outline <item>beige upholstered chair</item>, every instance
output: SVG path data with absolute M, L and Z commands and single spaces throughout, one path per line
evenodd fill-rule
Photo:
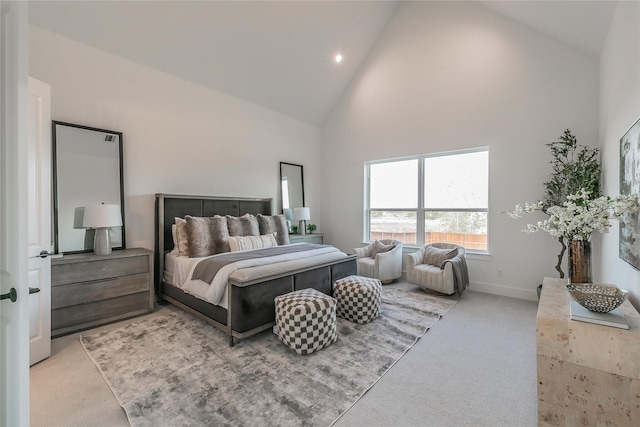
M 368 277 L 379 279 L 384 284 L 390 283 L 394 280 L 401 277 L 402 273 L 402 242 L 391 239 L 384 239 L 375 241 L 367 246 L 362 248 L 354 248 L 357 255 L 357 275 Z
M 434 243 L 426 246 L 413 253 L 407 255 L 407 281 L 423 288 L 433 290 L 450 295 L 457 292 L 460 295 L 468 285 L 469 281 L 467 267 L 465 258 L 466 254 L 464 247 L 453 244 L 445 243 Z

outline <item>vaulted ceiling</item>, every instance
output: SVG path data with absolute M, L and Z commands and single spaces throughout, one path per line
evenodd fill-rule
M 282 113 L 316 126 L 321 126 L 402 2 L 387 1 L 173 1 L 30 1 L 29 6 L 30 23 L 102 50 L 203 85 Z M 608 1 L 481 1 L 486 6 L 552 37 L 580 49 L 597 58 L 604 43 L 616 2 Z M 338 64 L 333 59 L 340 52 L 345 59 Z

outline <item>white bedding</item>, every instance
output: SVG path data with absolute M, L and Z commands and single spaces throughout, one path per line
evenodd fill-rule
M 180 258 L 178 254 L 174 252 L 170 252 L 165 255 L 163 278 L 165 283 L 174 285 L 175 265 L 178 262 L 176 258 Z
M 200 261 L 217 256 L 198 258 L 190 258 L 169 253 L 165 258 L 165 277 L 172 276 L 172 284 L 195 296 L 208 302 L 227 309 L 227 283 L 230 278 L 241 282 L 256 279 L 337 260 L 347 257 L 347 255 L 331 245 L 313 250 L 252 259 L 235 262 L 227 265 L 220 269 L 210 284 L 199 280 L 190 280 L 196 266 Z

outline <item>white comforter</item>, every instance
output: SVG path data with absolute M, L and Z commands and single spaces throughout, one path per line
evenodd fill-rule
M 331 246 L 324 247 L 307 251 L 245 260 L 228 264 L 220 269 L 211 283 L 206 283 L 200 280 L 192 280 L 191 278 L 196 265 L 203 260 L 217 256 L 199 258 L 177 257 L 174 267 L 174 284 L 186 292 L 215 305 L 227 308 L 227 282 L 231 278 L 241 282 L 277 274 L 341 259 L 346 257 L 346 254 Z

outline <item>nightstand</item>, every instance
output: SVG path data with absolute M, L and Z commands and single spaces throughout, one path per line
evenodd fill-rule
M 303 235 L 295 234 L 290 234 L 289 237 L 291 243 L 306 243 L 319 244 L 323 244 L 323 234 L 317 233 L 307 234 Z
M 72 254 L 52 259 L 51 272 L 51 319 L 52 337 L 59 336 L 151 312 L 154 308 L 153 273 L 153 252 L 146 249 L 137 248 L 133 249 L 114 250 L 110 255 L 99 256 L 92 253 Z

